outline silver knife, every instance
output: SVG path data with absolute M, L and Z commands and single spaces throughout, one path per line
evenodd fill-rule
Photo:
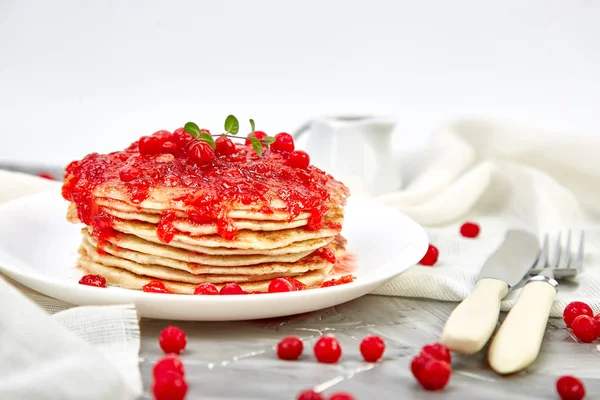
M 501 302 L 506 296 L 511 288 L 518 284 L 535 264 L 540 252 L 540 246 L 537 236 L 529 232 L 521 230 L 509 230 L 506 234 L 505 238 L 500 247 L 486 260 L 480 273 L 474 291 L 456 307 L 445 324 L 440 341 L 452 351 L 465 354 L 473 354 L 481 350 L 491 336 L 498 323 Z

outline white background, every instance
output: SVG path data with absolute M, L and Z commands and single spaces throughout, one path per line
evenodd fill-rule
M 123 147 L 140 136 L 162 128 L 173 129 L 190 120 L 217 130 L 228 113 L 257 120 L 257 127 L 272 133 L 291 131 L 312 115 L 342 113 L 374 113 L 397 116 L 398 147 L 419 146 L 437 127 L 458 116 L 482 115 L 517 120 L 540 128 L 598 135 L 600 108 L 600 0 L 566 0 L 340 1 L 315 0 L 289 1 L 264 0 L 244 1 L 32 1 L 0 0 L 0 160 L 63 164 L 90 151 L 109 151 Z

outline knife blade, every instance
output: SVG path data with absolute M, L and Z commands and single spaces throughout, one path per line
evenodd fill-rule
M 509 230 L 500 246 L 485 262 L 478 277 L 475 288 L 470 295 L 457 306 L 444 325 L 440 341 L 452 351 L 465 354 L 473 354 L 481 350 L 488 341 L 497 325 L 499 317 L 501 300 L 508 294 L 509 290 L 523 280 L 527 273 L 535 264 L 540 252 L 539 240 L 535 234 L 522 230 Z

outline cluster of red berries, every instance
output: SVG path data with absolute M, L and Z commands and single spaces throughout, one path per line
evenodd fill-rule
M 430 243 L 428 249 L 426 253 L 420 261 L 419 264 L 426 266 L 433 266 L 437 261 L 439 257 L 439 251 L 437 247 L 431 244 Z M 471 222 L 467 222 L 460 226 L 460 232 L 462 236 L 469 238 L 474 238 L 478 236 L 480 232 L 480 228 L 478 224 Z
M 583 302 L 576 301 L 568 304 L 563 313 L 563 319 L 567 327 L 571 329 L 574 335 L 583 342 L 588 343 L 592 342 L 600 337 L 600 313 L 595 316 L 590 306 Z
M 318 339 L 313 348 L 313 350 L 316 360 L 321 363 L 332 364 L 337 363 L 340 359 L 342 355 L 342 349 L 338 340 L 333 335 L 325 335 Z M 290 361 L 299 359 L 302 353 L 304 348 L 302 340 L 295 336 L 288 336 L 279 342 L 276 348 L 277 355 L 280 359 Z M 385 343 L 379 336 L 373 335 L 364 338 L 360 344 L 360 351 L 363 357 L 366 362 L 376 362 L 380 360 L 385 350 Z M 324 400 L 321 394 L 311 390 L 306 390 L 297 397 L 297 400 Z M 346 393 L 336 393 L 329 397 L 329 400 L 354 400 L 352 396 Z
M 452 358 L 449 349 L 443 345 L 438 343 L 434 343 L 423 346 L 420 353 L 414 357 L 411 363 L 411 371 L 418 382 L 425 390 L 432 391 L 442 390 L 447 384 L 450 378 L 452 372 L 451 365 Z
M 220 290 L 213 283 L 202 283 L 197 286 L 194 291 L 194 295 L 234 295 L 257 294 L 261 294 L 264 292 L 247 292 L 238 283 L 228 283 L 222 286 Z M 307 289 L 307 286 L 301 282 L 291 277 L 284 277 L 282 278 L 276 278 L 270 281 L 267 292 L 272 293 L 298 291 Z M 165 286 L 163 282 L 158 280 L 153 280 L 142 287 L 143 292 L 158 293 L 171 293 Z
M 187 338 L 184 331 L 174 326 L 168 326 L 160 332 L 159 339 L 159 344 L 161 348 L 167 355 L 158 361 L 153 368 L 153 380 L 152 391 L 156 400 L 183 400 L 188 390 L 183 364 L 178 356 L 185 349 L 187 342 Z

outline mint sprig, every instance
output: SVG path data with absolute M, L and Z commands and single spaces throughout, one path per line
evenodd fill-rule
M 233 115 L 229 115 L 226 119 L 224 125 L 225 131 L 230 134 L 232 135 L 236 135 L 239 131 L 239 122 L 235 116 Z

